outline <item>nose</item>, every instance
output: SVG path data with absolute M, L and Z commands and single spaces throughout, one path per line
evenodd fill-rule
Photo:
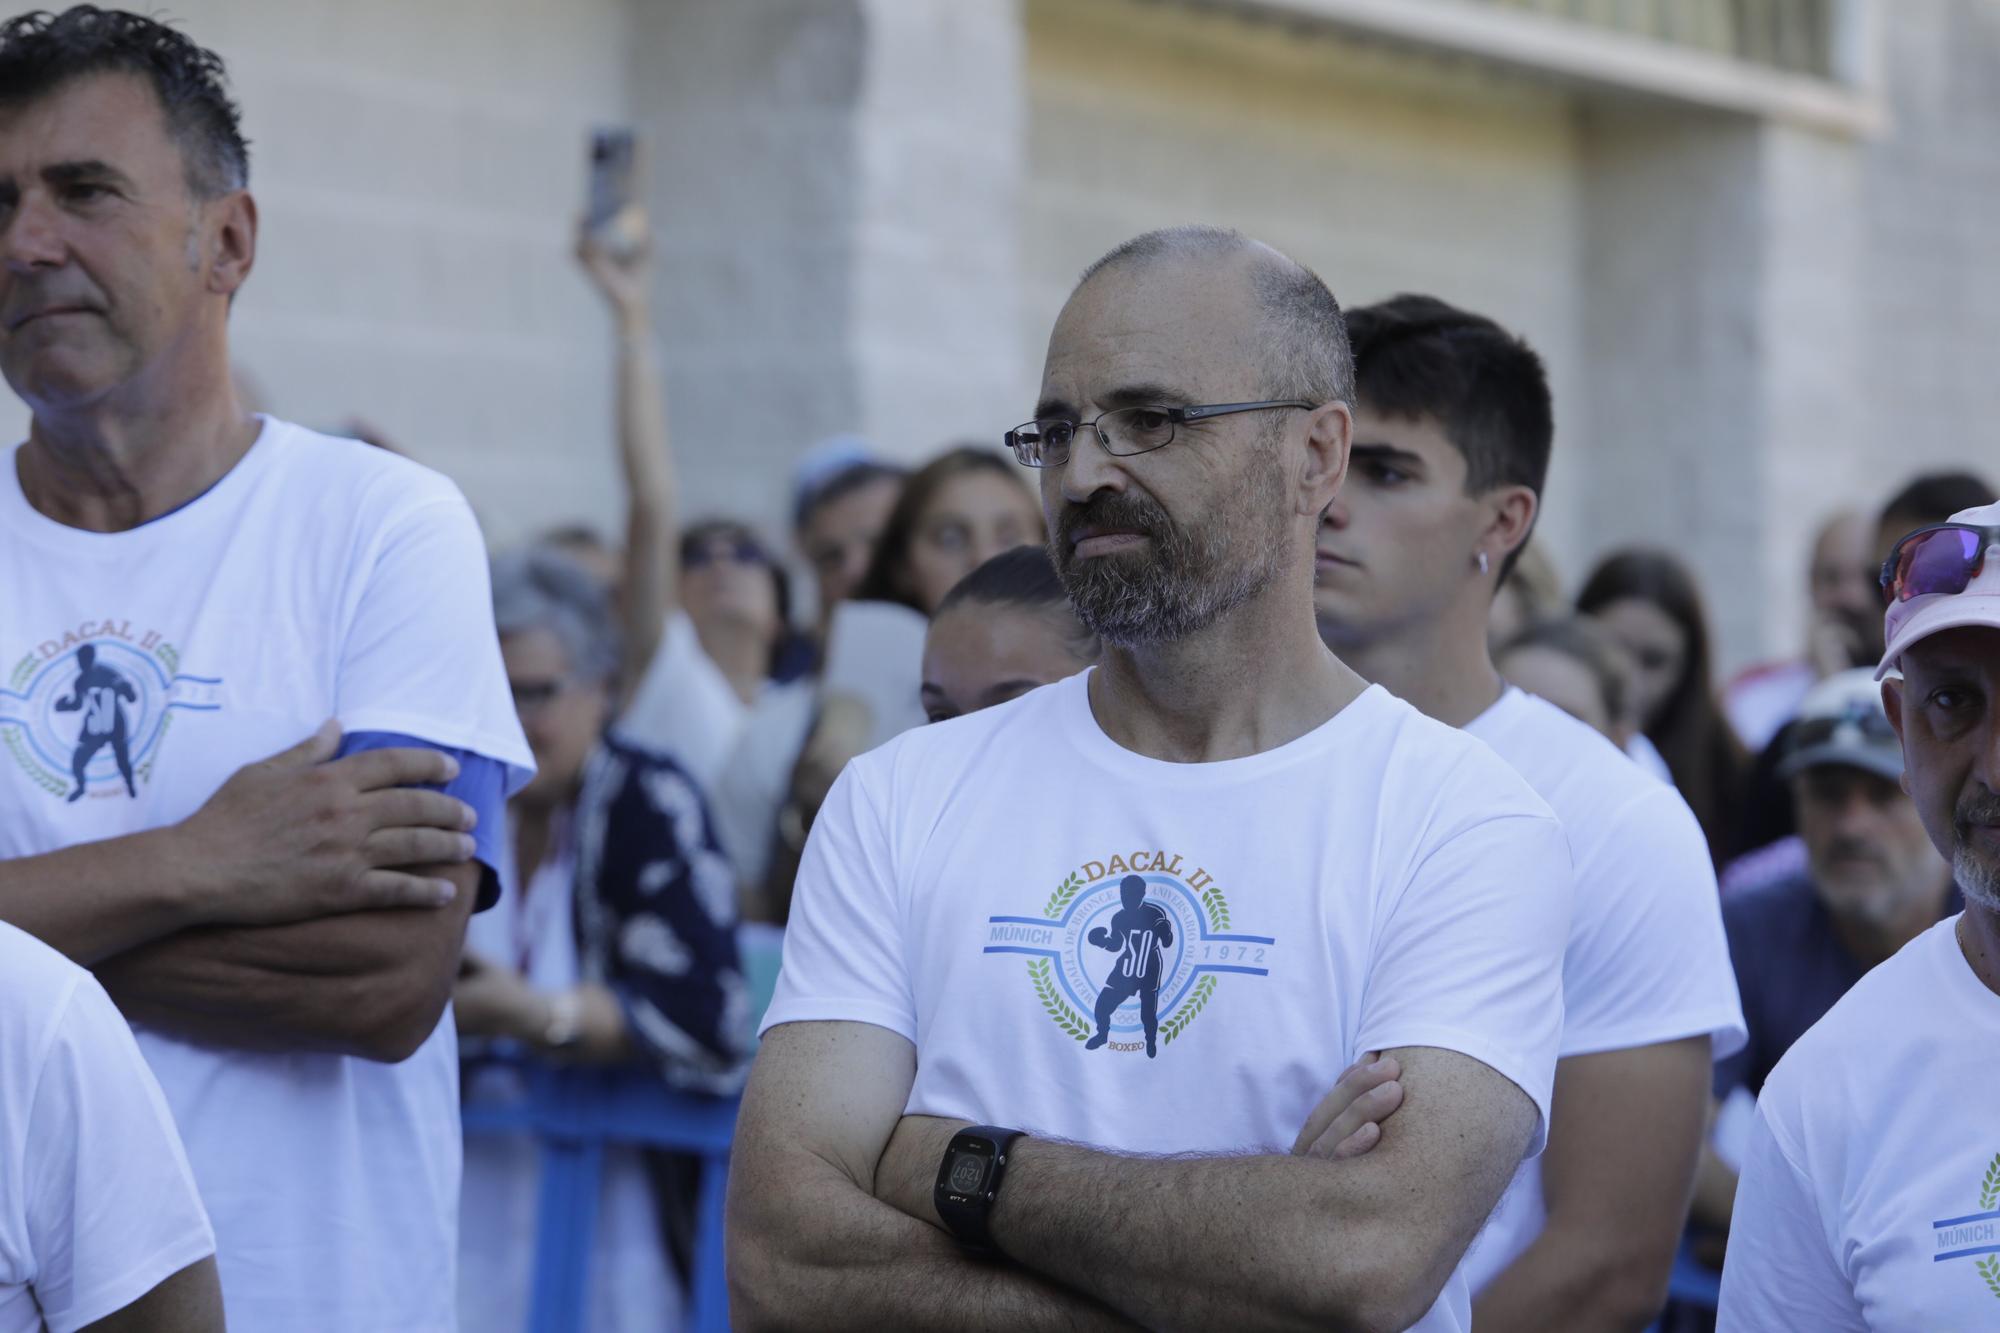
M 1344 530 L 1351 523 L 1351 513 L 1343 493 L 1335 498 L 1322 513 L 1322 523 L 1338 531 Z
M 1073 503 L 1082 503 L 1101 490 L 1123 491 L 1125 478 L 1119 461 L 1104 448 L 1102 440 L 1093 426 L 1080 425 L 1072 439 L 1067 460 L 1059 469 L 1063 497 Z
M 38 192 L 31 192 L 16 203 L 11 215 L 0 229 L 0 257 L 9 271 L 24 273 L 34 269 L 58 266 L 63 262 L 65 252 L 56 211 Z

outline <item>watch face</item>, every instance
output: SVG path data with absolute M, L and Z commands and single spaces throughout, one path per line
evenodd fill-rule
M 960 1153 L 953 1162 L 948 1177 L 949 1188 L 954 1193 L 962 1195 L 976 1195 L 982 1191 L 987 1173 L 988 1158 L 980 1154 Z

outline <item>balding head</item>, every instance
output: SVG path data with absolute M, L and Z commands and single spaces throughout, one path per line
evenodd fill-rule
M 1263 381 L 1255 390 L 1268 398 L 1353 402 L 1355 371 L 1340 308 L 1329 288 L 1314 272 L 1274 248 L 1231 229 L 1205 225 L 1188 225 L 1154 230 L 1120 244 L 1085 269 L 1070 297 L 1072 303 L 1101 274 L 1161 276 L 1161 270 L 1185 270 L 1242 290 L 1256 319 L 1247 335 L 1246 359 L 1258 369 Z
M 1278 252 L 1225 229 L 1188 227 L 1150 233 L 1115 249 L 1088 269 L 1060 313 L 1050 339 L 1035 420 L 1095 424 L 1115 412 L 1128 429 L 1134 412 L 1176 423 L 1160 443 L 1136 449 L 1112 446 L 1092 426 L 1040 474 L 1052 558 L 1081 620 L 1109 644 L 1124 647 L 1186 639 L 1253 600 L 1272 596 L 1310 620 L 1315 530 L 1344 473 L 1351 432 L 1351 361 L 1338 305 L 1318 278 Z M 1174 410 L 1226 405 L 1239 409 L 1175 421 Z

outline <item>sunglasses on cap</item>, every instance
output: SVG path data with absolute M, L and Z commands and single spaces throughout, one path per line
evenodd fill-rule
M 1841 739 L 1857 738 L 1868 742 L 1900 744 L 1886 713 L 1875 707 L 1856 707 L 1837 715 L 1817 717 L 1795 721 L 1786 731 L 1786 753 L 1793 754 L 1820 747 Z
M 1984 526 L 1956 523 L 1942 523 L 1915 530 L 1898 540 L 1879 572 L 1885 602 L 1896 605 L 1922 595 L 1962 593 L 1984 569 L 1987 548 L 2000 541 L 2000 526 Z

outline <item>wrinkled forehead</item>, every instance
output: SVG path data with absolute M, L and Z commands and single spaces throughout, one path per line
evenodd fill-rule
M 1133 386 L 1159 386 L 1188 403 L 1243 400 L 1263 392 L 1258 356 L 1260 327 L 1248 265 L 1239 257 L 1201 260 L 1158 259 L 1130 262 L 1099 272 L 1073 294 L 1058 317 L 1050 339 L 1042 386 L 1042 406 L 1095 411 L 1106 399 Z
M 1943 678 L 1965 679 L 1992 684 L 2000 681 L 2000 627 L 1966 626 L 1942 630 L 1911 645 L 1901 654 L 1905 680 L 1915 684 Z
M 40 94 L 19 102 L 0 102 L 0 176 L 15 181 L 33 177 L 52 167 L 102 163 L 135 178 L 162 164 L 178 171 L 181 157 L 168 132 L 164 110 L 151 85 L 140 75 L 118 71 L 105 71 L 69 78 Z

